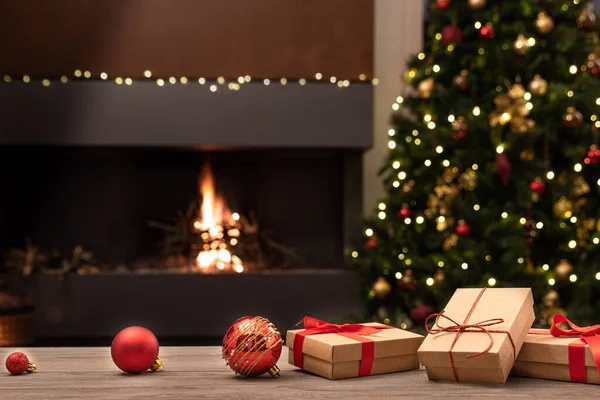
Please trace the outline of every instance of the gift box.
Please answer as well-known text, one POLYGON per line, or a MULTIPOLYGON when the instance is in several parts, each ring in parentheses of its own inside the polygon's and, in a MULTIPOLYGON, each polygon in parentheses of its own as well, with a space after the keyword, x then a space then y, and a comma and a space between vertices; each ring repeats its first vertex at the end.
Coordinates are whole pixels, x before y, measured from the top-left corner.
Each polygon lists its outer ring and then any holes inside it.
POLYGON ((417 350, 425 337, 420 335, 385 325, 374 323, 334 325, 307 316, 304 320, 304 329, 287 331, 286 343, 289 348, 289 363, 305 370, 329 379, 340 379, 418 369, 420 366, 417 354, 417 350))
POLYGON ((444 310, 429 317, 425 324, 428 334, 418 351, 421 364, 425 367, 429 379, 434 380, 470 382, 505 382, 534 320, 533 300, 530 288, 474 288, 456 290, 444 310), (429 328, 428 323, 435 318, 433 327, 429 328))
POLYGON ((518 356, 517 361, 512 374, 518 376, 595 384, 600 384, 600 325, 580 327, 573 324, 561 315, 554 315, 552 326, 550 330, 532 329, 527 337, 522 349, 518 356), (558 323, 566 323, 573 329, 565 330, 558 328, 558 323))

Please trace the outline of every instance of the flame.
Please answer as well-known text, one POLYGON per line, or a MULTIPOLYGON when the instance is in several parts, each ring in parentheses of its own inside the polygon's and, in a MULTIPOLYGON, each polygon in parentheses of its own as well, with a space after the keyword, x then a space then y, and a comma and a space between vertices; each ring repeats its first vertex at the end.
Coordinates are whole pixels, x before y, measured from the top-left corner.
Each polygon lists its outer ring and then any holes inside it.
POLYGON ((199 218, 194 223, 194 228, 202 232, 201 236, 203 249, 198 254, 196 261, 201 270, 207 270, 214 268, 220 271, 230 269, 241 274, 244 269, 242 260, 230 252, 229 248, 237 245, 240 232, 238 222, 240 218, 239 214, 232 212, 227 208, 224 199, 216 194, 214 180, 210 165, 206 163, 199 178, 199 188, 202 201, 199 211, 199 218), (229 244, 225 235, 229 236, 229 244))

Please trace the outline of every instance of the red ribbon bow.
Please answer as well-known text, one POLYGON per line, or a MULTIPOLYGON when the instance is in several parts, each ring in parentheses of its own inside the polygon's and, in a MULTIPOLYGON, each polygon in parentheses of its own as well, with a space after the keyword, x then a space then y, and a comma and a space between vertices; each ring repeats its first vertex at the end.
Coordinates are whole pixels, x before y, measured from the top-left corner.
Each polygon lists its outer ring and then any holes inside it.
POLYGON ((585 362, 585 351, 586 345, 589 346, 592 355, 599 372, 600 370, 600 325, 595 325, 587 327, 580 327, 569 321, 564 315, 556 314, 553 318, 550 330, 531 329, 529 333, 536 334, 549 334, 555 337, 578 337, 578 339, 568 345, 568 360, 570 376, 570 380, 573 382, 587 383, 587 374, 585 362), (566 323, 571 329, 562 329, 557 326, 561 323, 566 323))
POLYGON ((374 341, 370 339, 363 337, 377 333, 384 329, 389 329, 393 327, 383 325, 371 326, 359 324, 347 324, 339 325, 333 324, 311 317, 306 316, 303 321, 305 329, 306 330, 296 333, 294 340, 294 365, 303 369, 303 347, 306 336, 321 334, 334 333, 356 340, 362 343, 362 352, 359 369, 359 376, 363 376, 370 375, 374 359, 374 341))
POLYGON ((488 329, 488 327, 500 324, 505 321, 501 318, 495 318, 469 324, 467 323, 480 299, 485 291, 485 288, 483 288, 474 302, 466 317, 462 324, 460 324, 446 315, 444 309, 439 313, 432 314, 425 320, 425 328, 428 333, 433 335, 445 332, 456 332, 448 352, 449 354, 450 365, 456 382, 460 381, 459 380, 453 358, 452 351, 461 334, 467 332, 477 332, 486 333, 489 338, 489 344, 485 349, 477 353, 472 354, 466 357, 468 359, 480 356, 489 352, 493 345, 494 341, 491 333, 506 333, 508 336, 513 349, 513 361, 516 361, 516 349, 511 334, 506 330, 492 329, 488 329), (451 322, 454 325, 444 326, 439 324, 441 317, 451 322), (433 327, 429 329, 429 321, 435 317, 435 321, 433 327))

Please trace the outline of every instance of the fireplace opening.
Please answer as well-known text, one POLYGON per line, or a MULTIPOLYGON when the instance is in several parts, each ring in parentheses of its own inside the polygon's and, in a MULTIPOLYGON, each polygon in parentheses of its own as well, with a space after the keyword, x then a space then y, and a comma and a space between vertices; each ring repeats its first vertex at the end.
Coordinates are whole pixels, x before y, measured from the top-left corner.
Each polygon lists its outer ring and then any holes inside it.
POLYGON ((54 255, 69 260, 77 248, 92 256, 97 269, 77 271, 83 273, 104 270, 125 270, 137 272, 167 272, 236 273, 298 268, 327 269, 343 267, 344 228, 343 224, 344 190, 344 151, 307 150, 205 151, 165 148, 57 147, 13 147, 0 147, 1 169, 15 172, 3 175, 6 194, 1 200, 1 241, 6 257, 36 248, 44 269, 63 268, 63 264, 56 266, 49 261, 54 255))

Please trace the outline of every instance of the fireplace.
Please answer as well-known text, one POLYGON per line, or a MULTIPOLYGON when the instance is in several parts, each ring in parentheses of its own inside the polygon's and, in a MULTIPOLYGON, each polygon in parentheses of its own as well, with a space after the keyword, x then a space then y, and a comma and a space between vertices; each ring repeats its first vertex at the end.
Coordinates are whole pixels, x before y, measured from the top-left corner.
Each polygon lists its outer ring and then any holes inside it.
POLYGON ((213 343, 233 320, 244 314, 266 315, 283 330, 290 328, 306 314, 332 320, 362 313, 357 277, 345 268, 344 247, 360 235, 362 152, 370 146, 372 87, 358 84, 347 88, 321 84, 268 87, 261 83, 246 84, 242 90, 213 92, 182 85, 163 88, 153 83, 136 83, 130 88, 98 82, 84 82, 45 89, 34 85, 11 84, 0 93, 0 145, 0 166, 6 195, 0 197, 0 240, 6 264, 24 267, 28 278, 11 280, 14 290, 34 299, 37 342, 45 344, 102 343, 121 327, 132 324, 143 324, 174 343, 213 343))

